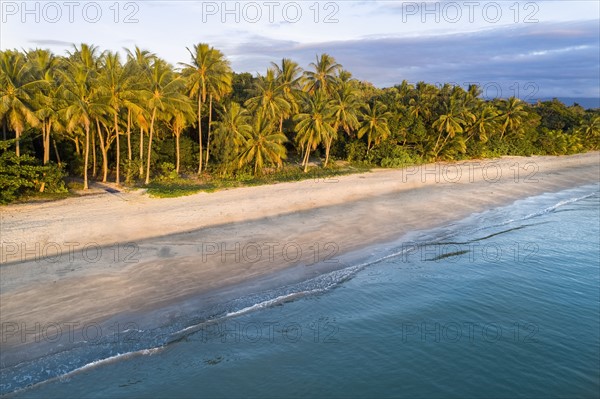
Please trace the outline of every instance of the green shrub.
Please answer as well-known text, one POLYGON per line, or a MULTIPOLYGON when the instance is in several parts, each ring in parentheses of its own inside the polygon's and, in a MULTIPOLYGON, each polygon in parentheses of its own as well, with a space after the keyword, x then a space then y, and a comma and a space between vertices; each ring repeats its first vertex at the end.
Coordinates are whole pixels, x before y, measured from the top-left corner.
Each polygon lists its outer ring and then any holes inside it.
POLYGON ((161 174, 160 172, 159 180, 166 181, 174 180, 178 178, 178 175, 175 169, 175 165, 169 162, 164 162, 160 164, 160 168, 161 174))
POLYGON ((131 184, 139 173, 140 163, 141 163, 139 159, 134 159, 130 160, 126 159, 122 163, 122 169, 125 176, 125 184, 131 184))
POLYGON ((346 157, 349 162, 365 162, 367 155, 367 146, 364 142, 357 140, 348 143, 345 148, 346 152, 346 157))
POLYGON ((38 160, 30 155, 24 154, 19 157, 15 155, 14 150, 10 147, 14 144, 15 140, 0 141, 0 203, 5 204, 14 201, 23 196, 40 190, 43 186, 45 193, 62 193, 67 192, 63 179, 66 174, 63 167, 51 163, 47 165, 40 165, 38 160))
POLYGON ((418 158, 410 153, 406 148, 391 141, 384 141, 372 149, 369 153, 367 159, 370 164, 388 168, 399 168, 404 167, 418 163, 418 158))

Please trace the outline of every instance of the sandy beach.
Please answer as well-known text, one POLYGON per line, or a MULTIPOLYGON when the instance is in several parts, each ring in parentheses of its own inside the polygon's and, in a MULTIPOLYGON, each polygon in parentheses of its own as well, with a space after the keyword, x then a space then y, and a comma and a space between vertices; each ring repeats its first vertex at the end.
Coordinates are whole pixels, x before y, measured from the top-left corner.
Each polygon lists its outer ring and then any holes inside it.
POLYGON ((391 240, 396 240, 413 231, 446 225, 474 213, 509 204, 521 198, 597 182, 600 176, 600 152, 562 157, 506 157, 494 160, 479 160, 448 164, 440 163, 398 170, 381 170, 324 180, 316 179, 265 186, 241 188, 168 199, 150 198, 143 190, 92 195, 53 202, 12 205, 0 209, 0 311, 2 327, 3 364, 9 364, 23 354, 23 348, 45 334, 44 325, 70 323, 105 323, 116 318, 151 324, 146 316, 156 309, 170 309, 160 317, 175 317, 187 309, 181 304, 191 298, 204 298, 218 291, 234 296, 237 283, 256 281, 244 289, 260 291, 262 284, 276 271, 291 270, 288 281, 298 281, 332 269, 344 267, 344 254, 391 240), (23 337, 22 330, 25 326, 31 331, 23 337))

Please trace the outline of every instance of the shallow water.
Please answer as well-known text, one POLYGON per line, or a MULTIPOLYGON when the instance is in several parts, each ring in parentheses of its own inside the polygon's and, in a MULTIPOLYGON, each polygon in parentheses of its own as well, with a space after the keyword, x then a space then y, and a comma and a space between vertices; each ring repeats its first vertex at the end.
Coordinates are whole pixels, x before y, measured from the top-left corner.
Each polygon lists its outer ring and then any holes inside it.
POLYGON ((356 264, 300 284, 250 296, 222 305, 210 320, 199 323, 191 319, 159 331, 123 331, 124 339, 115 344, 103 343, 3 370, 2 393, 9 392, 40 381, 48 381, 17 392, 16 397, 289 397, 311 396, 324 397, 598 397, 600 393, 600 245, 600 200, 598 184, 524 199, 511 205, 475 215, 440 229, 421 232, 369 250, 369 261, 356 264))

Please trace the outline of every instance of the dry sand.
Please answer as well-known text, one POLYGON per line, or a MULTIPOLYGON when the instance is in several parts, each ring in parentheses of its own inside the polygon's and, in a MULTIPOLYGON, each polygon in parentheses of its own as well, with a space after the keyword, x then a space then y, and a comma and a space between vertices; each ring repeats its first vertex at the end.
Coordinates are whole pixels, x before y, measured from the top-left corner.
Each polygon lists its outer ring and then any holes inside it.
MULTIPOLYGON (((38 204, 21 204, 0 208, 0 311, 3 349, 18 349, 44 335, 43 327, 55 323, 104 323, 117 317, 142 323, 142 316, 162 308, 171 310, 160 317, 174 317, 187 310, 183 305, 174 310, 173 305, 216 290, 235 296, 238 292, 231 288, 245 281, 256 281, 247 290, 258 289, 276 270, 293 270, 288 281, 305 279, 329 269, 344 267, 337 260, 350 251, 399 238, 412 231, 449 224, 473 213, 508 204, 521 198, 597 182, 600 176, 600 152, 561 157, 507 157, 497 160, 470 161, 453 164, 434 164, 400 170, 381 170, 343 177, 234 189, 170 199, 149 198, 143 191, 96 195, 38 204), (26 327, 33 331, 24 337, 21 330, 26 327), (44 255, 59 255, 47 260, 44 255)), ((3 364, 16 360, 4 354, 3 364)))

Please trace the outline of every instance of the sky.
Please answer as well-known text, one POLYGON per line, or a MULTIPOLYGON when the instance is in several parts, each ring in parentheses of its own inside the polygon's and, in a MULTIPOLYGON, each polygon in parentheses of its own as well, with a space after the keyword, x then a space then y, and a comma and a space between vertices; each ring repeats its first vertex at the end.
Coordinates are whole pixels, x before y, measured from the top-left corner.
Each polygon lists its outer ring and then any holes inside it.
POLYGON ((280 63, 282 58, 291 58, 305 68, 325 51, 358 79, 371 82, 379 87, 388 87, 406 80, 412 83, 423 81, 435 84, 448 82, 466 87, 469 83, 478 83, 487 98, 516 96, 525 99, 557 97, 600 98, 600 2, 592 1, 390 1, 117 1, 0 1, 0 49, 47 48, 62 55, 76 43, 92 43, 104 50, 122 51, 135 45, 150 50, 175 65, 179 62, 189 62, 190 56, 186 48, 203 41, 223 51, 236 72, 264 73, 271 62, 280 63))

